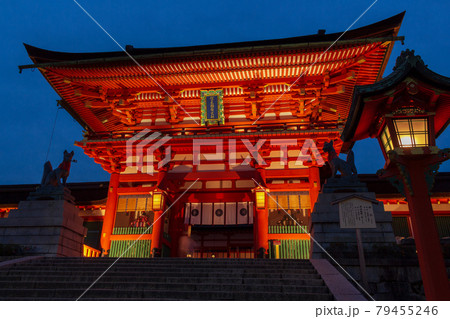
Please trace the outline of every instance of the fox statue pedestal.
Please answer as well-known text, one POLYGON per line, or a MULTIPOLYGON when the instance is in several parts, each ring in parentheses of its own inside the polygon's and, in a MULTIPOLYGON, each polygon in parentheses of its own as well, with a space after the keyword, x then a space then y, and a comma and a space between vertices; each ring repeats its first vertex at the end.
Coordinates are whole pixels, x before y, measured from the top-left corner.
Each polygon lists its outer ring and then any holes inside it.
POLYGON ((47 185, 42 187, 35 192, 31 193, 27 200, 19 203, 18 209, 11 211, 8 218, 0 219, 0 243, 5 244, 18 245, 25 255, 57 256, 78 257, 82 257, 83 247, 83 241, 86 234, 86 230, 83 226, 83 220, 79 215, 79 210, 73 203, 73 198, 70 194, 70 190, 62 186, 53 186, 47 185))
MULTIPOLYGON (((310 231, 311 235, 315 240, 312 244, 312 251, 311 258, 327 258, 327 254, 316 244, 318 244, 339 260, 339 256, 348 255, 357 257, 358 251, 356 247, 356 240, 355 229, 342 227, 339 204, 341 202, 353 199, 368 203, 372 207, 374 223, 374 228, 362 229, 362 240, 365 252, 369 255, 379 248, 386 245, 391 246, 395 245, 395 238, 392 226, 392 217, 391 213, 384 210, 383 203, 376 200, 375 194, 367 190, 366 185, 356 180, 349 182, 342 179, 330 178, 324 185, 311 214, 311 226, 310 231)), ((365 219, 364 210, 356 214, 355 218, 360 219, 365 219)))
POLYGON ((353 257, 358 255, 356 229, 363 228, 360 232, 363 246, 367 255, 373 254, 375 250, 382 251, 387 247, 394 247, 395 241, 392 225, 392 216, 390 212, 385 212, 383 203, 376 200, 375 193, 369 192, 366 185, 358 180, 356 168, 354 164, 354 154, 350 150, 346 162, 338 157, 333 146, 333 140, 324 144, 323 151, 328 153, 328 159, 332 172, 332 176, 326 180, 318 197, 311 214, 311 223, 310 232, 313 239, 311 258, 327 258, 328 254, 322 250, 324 249, 338 259, 342 257, 353 257), (341 203, 356 200, 355 207, 347 205, 340 208, 341 203), (360 222, 370 222, 371 225, 364 225, 360 222), (349 221, 357 226, 349 227, 349 221), (341 171, 341 175, 336 174, 341 171))

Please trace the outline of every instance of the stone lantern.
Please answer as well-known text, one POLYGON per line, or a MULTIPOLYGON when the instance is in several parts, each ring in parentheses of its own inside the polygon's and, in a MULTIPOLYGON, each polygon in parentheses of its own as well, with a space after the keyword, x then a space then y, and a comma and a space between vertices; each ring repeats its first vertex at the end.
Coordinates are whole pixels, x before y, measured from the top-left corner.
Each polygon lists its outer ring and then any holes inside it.
POLYGON ((425 293, 427 300, 450 300, 450 288, 435 220, 429 195, 440 163, 448 159, 450 153, 449 149, 440 150, 435 143, 435 139, 443 132, 450 121, 450 78, 439 75, 429 70, 420 57, 414 55, 414 51, 406 50, 398 58, 392 74, 375 84, 355 87, 352 105, 342 136, 345 148, 349 148, 354 142, 368 137, 377 138, 386 160, 384 168, 378 172, 380 177, 387 178, 398 190, 407 199, 425 293))

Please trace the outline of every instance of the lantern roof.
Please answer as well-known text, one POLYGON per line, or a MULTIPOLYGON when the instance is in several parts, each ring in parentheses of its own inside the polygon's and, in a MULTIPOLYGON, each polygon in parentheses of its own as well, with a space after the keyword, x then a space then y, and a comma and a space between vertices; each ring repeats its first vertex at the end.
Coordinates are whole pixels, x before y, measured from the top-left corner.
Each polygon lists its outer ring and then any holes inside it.
POLYGON ((414 50, 407 49, 398 57, 392 73, 385 78, 373 84, 355 86, 353 98, 349 113, 341 138, 344 142, 343 151, 348 150, 356 141, 370 137, 377 137, 382 129, 386 115, 399 117, 420 116, 434 115, 434 125, 436 138, 443 132, 450 122, 450 78, 431 71, 419 56, 414 54, 414 50))

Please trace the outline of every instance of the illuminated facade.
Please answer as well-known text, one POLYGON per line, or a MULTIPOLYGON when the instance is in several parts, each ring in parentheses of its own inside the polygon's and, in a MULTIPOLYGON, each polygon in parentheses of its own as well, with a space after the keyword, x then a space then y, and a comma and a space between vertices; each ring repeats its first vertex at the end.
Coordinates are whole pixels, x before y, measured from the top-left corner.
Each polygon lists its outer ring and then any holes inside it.
MULTIPOLYGON (((339 138, 348 115, 355 85, 372 84, 381 79, 395 41, 403 40, 397 35, 404 13, 377 23, 347 32, 337 43, 330 46, 342 33, 314 35, 283 39, 189 47, 150 49, 136 49, 127 45, 127 51, 139 64, 134 63, 124 52, 86 53, 65 53, 49 51, 26 45, 28 53, 34 64, 22 68, 37 67, 61 98, 61 104, 85 129, 84 140, 74 143, 111 174, 104 211, 96 220, 101 222, 100 247, 107 256, 119 256, 129 243, 139 239, 129 256, 180 256, 179 242, 186 230, 196 244, 192 251, 193 257, 213 257, 248 258, 274 254, 273 243, 278 243, 295 258, 308 258, 309 242, 308 226, 310 213, 322 185, 319 170, 327 156, 322 153, 323 143, 333 139, 338 153, 343 145, 339 138)), ((398 199, 386 200, 386 204, 398 205, 398 199)), ((387 131, 385 139, 388 148, 391 139, 387 131)))

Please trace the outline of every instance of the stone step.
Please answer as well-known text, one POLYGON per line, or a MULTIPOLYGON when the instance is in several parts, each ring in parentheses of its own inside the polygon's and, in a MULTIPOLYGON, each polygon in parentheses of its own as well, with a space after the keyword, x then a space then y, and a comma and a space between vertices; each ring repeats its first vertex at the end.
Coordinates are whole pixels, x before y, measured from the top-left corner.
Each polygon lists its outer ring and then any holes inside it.
MULTIPOLYGON (((109 268, 108 272, 120 272, 124 273, 129 272, 139 272, 143 273, 154 272, 166 273, 164 272, 186 273, 199 272, 212 273, 225 271, 231 273, 243 274, 252 273, 256 273, 273 274, 287 272, 287 270, 276 268, 272 269, 268 268, 261 268, 257 269, 249 267, 250 268, 240 268, 236 267, 230 268, 220 267, 216 268, 186 267, 169 268, 161 267, 118 267, 114 266, 109 268)), ((0 277, 3 273, 22 272, 32 272, 36 271, 45 272, 52 272, 56 273, 61 272, 89 272, 100 273, 106 271, 108 267, 95 266, 73 267, 57 267, 50 265, 46 266, 41 266, 37 267, 31 266, 19 266, 6 268, 4 269, 0 268, 0 277)), ((289 273, 296 274, 314 274, 316 270, 312 269, 288 269, 289 273)))
POLYGON ((172 262, 168 261, 164 262, 132 262, 130 261, 124 262, 120 259, 117 261, 113 261, 109 260, 108 262, 101 261, 95 262, 75 261, 67 262, 48 261, 34 260, 28 264, 37 265, 50 265, 48 264, 65 266, 68 265, 112 265, 110 264, 128 266, 134 265, 137 266, 192 266, 215 267, 221 266, 228 267, 239 267, 243 266, 262 267, 284 267, 288 268, 307 267, 312 267, 311 263, 243 263, 245 262, 237 263, 215 262, 203 262, 199 263, 191 262, 172 262))
MULTIPOLYGON (((111 282, 123 282, 125 278, 127 283, 129 282, 156 283, 204 283, 225 284, 238 281, 242 284, 259 284, 263 285, 267 284, 274 285, 279 284, 286 285, 309 286, 324 286, 324 282, 319 275, 309 276, 300 276, 288 278, 280 278, 262 277, 258 278, 236 277, 183 277, 141 276, 108 276, 104 275, 99 281, 104 283, 111 282)), ((37 282, 43 278, 32 276, 9 276, 0 280, 0 287, 7 287, 8 284, 15 285, 19 282, 37 282)), ((86 283, 92 284, 99 276, 91 276, 83 275, 81 276, 70 276, 70 282, 86 283)), ((67 277, 61 276, 53 276, 45 279, 46 282, 67 282, 67 277)))
POLYGON ((72 265, 68 266, 42 265, 17 265, 10 267, 0 268, 0 273, 2 272, 15 270, 16 271, 33 271, 37 269, 49 271, 58 271, 62 270, 69 271, 78 271, 81 269, 84 271, 93 271, 93 272, 109 270, 107 271, 130 271, 130 270, 146 272, 155 271, 155 272, 172 271, 188 272, 195 271, 202 271, 213 272, 219 270, 226 270, 230 272, 239 272, 259 271, 263 273, 276 273, 288 271, 294 273, 314 273, 315 271, 314 267, 300 268, 290 268, 268 267, 260 266, 262 267, 249 267, 245 266, 241 267, 223 267, 217 266, 213 267, 195 266, 166 267, 153 265, 133 266, 115 265, 111 266, 97 265, 72 265))
POLYGON ((63 263, 59 262, 47 261, 34 261, 26 264, 29 265, 43 265, 68 266, 97 266, 108 266, 113 264, 118 266, 155 267, 227 267, 253 267, 258 268, 262 267, 271 268, 281 268, 285 269, 306 268, 312 268, 312 265, 309 263, 219 263, 215 262, 207 263, 199 263, 185 262, 181 263, 169 262, 139 262, 135 263, 131 262, 122 262, 122 260, 118 260, 117 262, 75 262, 77 261, 63 263))
POLYGON ((56 258, 43 257, 31 260, 30 263, 39 263, 68 264, 72 263, 81 264, 109 264, 113 263, 128 264, 189 264, 236 265, 248 264, 255 265, 309 265, 311 264, 309 260, 279 259, 278 260, 272 259, 206 259, 182 258, 178 259, 174 258, 153 258, 143 259, 131 258, 127 259, 123 258, 83 258, 63 260, 56 258), (256 261, 261 260, 263 261, 256 261))
POLYGON ((307 267, 311 266, 311 262, 239 262, 224 262, 213 260, 206 262, 194 262, 188 259, 183 261, 177 262, 168 260, 160 261, 155 261, 155 259, 150 259, 146 262, 142 261, 135 261, 129 260, 125 261, 122 259, 117 260, 104 258, 92 259, 86 258, 86 260, 76 260, 61 262, 63 261, 39 259, 30 261, 30 264, 44 264, 67 265, 73 264, 76 265, 107 265, 111 264, 122 265, 172 265, 176 266, 183 265, 192 265, 215 266, 239 266, 246 265, 258 267, 259 266, 282 267, 307 267))
POLYGON ((298 265, 303 264, 310 264, 309 260, 297 259, 237 259, 227 258, 223 259, 217 258, 202 259, 192 258, 129 258, 76 258, 54 257, 44 257, 33 261, 33 263, 43 262, 47 263, 50 261, 54 263, 106 263, 112 263, 116 261, 122 263, 142 263, 147 264, 151 263, 176 264, 186 263, 197 264, 294 264, 298 265))
POLYGON ((328 288, 309 260, 230 259, 154 258, 156 259, 134 258, 113 259, 109 258, 70 258, 46 257, 0 268, 0 300, 76 300, 93 283, 102 275, 92 288, 83 296, 82 300, 255 300, 334 300, 328 288))
MULTIPOLYGON (((19 297, 21 298, 15 297, 8 296, 10 297, 0 297, 0 301, 19 301, 17 300, 24 301, 76 301, 77 298, 59 297, 19 297)), ((184 301, 178 299, 170 298, 127 298, 126 301, 184 301)), ((103 298, 99 297, 97 298, 92 298, 88 299, 84 298, 81 300, 86 301, 124 301, 123 297, 119 299, 117 298, 103 298)))
MULTIPOLYGON (((201 271, 197 270, 193 272, 176 270, 170 271, 165 270, 148 272, 136 271, 133 269, 126 271, 117 271, 112 268, 103 275, 106 276, 144 277, 155 276, 180 277, 215 277, 219 276, 224 277, 234 277, 261 278, 269 277, 272 278, 280 278, 304 276, 313 276, 317 274, 311 271, 281 272, 266 272, 246 270, 237 270, 232 272, 227 269, 219 269, 215 271, 201 271)), ((21 276, 25 278, 32 276, 33 277, 40 277, 49 278, 53 276, 63 276, 67 277, 88 276, 98 277, 104 273, 105 269, 96 272, 90 271, 85 271, 79 268, 75 270, 68 271, 63 269, 55 270, 43 270, 39 268, 31 270, 19 270, 11 269, 8 271, 0 271, 0 278, 7 278, 10 276, 21 276)))
MULTIPOLYGON (((126 282, 99 282, 92 286, 96 289, 121 290, 159 290, 182 291, 211 291, 234 292, 244 291, 248 293, 261 291, 275 293, 320 293, 325 294, 329 292, 327 286, 306 286, 288 285, 274 284, 270 285, 258 284, 246 284, 238 282, 219 283, 205 283, 201 282, 195 283, 185 283, 181 282, 175 283, 166 283, 126 282)), ((36 281, 38 282, 30 282, 0 283, 1 289, 13 289, 32 290, 39 289, 58 290, 67 288, 68 281, 58 282, 36 281)), ((89 289, 90 283, 70 282, 70 289, 89 289)))
MULTIPOLYGON (((132 299, 143 300, 150 298, 157 300, 172 298, 176 300, 271 300, 287 300, 310 301, 333 300, 332 294, 311 293, 253 292, 240 291, 236 292, 212 291, 179 291, 151 289, 143 290, 123 290, 97 289, 91 288, 80 300, 127 300, 132 299)), ((38 300, 64 298, 75 300, 84 293, 85 290, 68 288, 55 290, 51 289, 0 289, 0 301, 4 298, 14 298, 14 300, 20 300, 24 297, 28 299, 37 298, 33 300, 38 300)))

